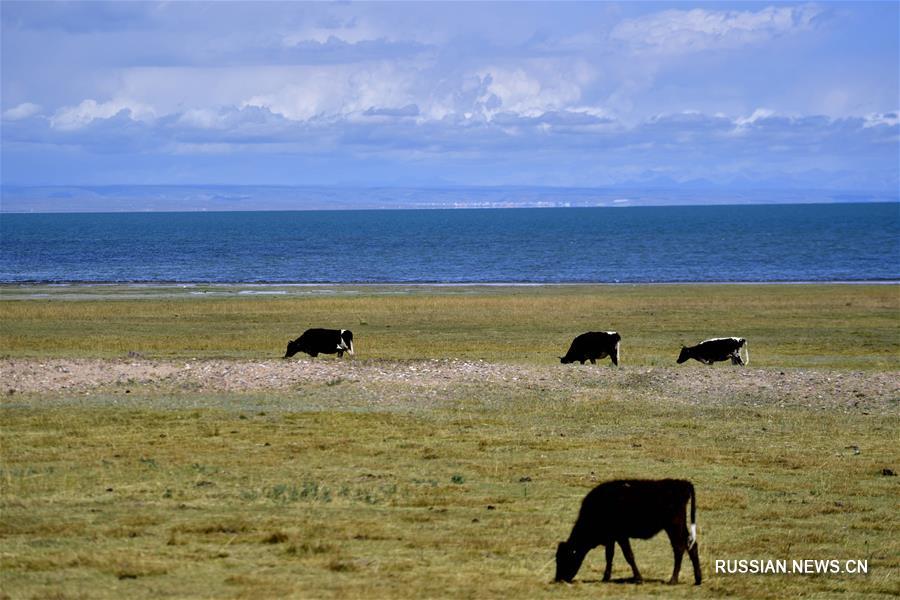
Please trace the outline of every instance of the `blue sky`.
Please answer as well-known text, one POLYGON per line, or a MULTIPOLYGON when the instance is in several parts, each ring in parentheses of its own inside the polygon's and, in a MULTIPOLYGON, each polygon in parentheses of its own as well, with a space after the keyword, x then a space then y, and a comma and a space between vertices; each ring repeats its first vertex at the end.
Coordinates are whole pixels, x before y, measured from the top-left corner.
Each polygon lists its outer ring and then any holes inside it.
POLYGON ((764 187, 897 191, 900 166, 898 31, 900 3, 546 3, 10 2, 2 3, 2 184, 7 185, 195 184, 381 186, 579 186, 705 185, 738 189, 764 187))

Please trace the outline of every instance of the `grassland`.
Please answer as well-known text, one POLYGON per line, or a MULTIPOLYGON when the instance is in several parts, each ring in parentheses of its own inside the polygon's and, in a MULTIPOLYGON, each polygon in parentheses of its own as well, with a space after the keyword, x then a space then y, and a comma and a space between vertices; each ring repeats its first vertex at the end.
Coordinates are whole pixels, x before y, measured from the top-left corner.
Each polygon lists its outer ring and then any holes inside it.
POLYGON ((892 598, 900 588, 900 546, 897 522, 899 478, 882 474, 900 471, 900 297, 896 286, 577 286, 541 288, 358 289, 278 297, 38 299, 0 301, 3 395, 0 411, 0 591, 10 597, 584 598, 589 597, 892 598), (616 477, 687 477, 697 485, 703 585, 666 586, 672 556, 664 537, 633 544, 646 584, 623 583, 631 572, 618 552, 611 584, 601 584, 602 552, 591 554, 573 585, 552 585, 554 544, 567 536, 582 496, 597 482, 616 477), (716 575, 714 559, 868 559, 868 575, 716 575), (280 361, 286 340, 317 324, 353 328, 360 355, 352 360, 280 361), (623 333, 623 367, 560 366, 556 360, 575 332, 613 328, 623 333), (751 340, 751 367, 673 365, 679 345, 714 335, 740 335, 751 340), (78 379, 79 368, 116 370, 115 377, 78 379), (225 384, 235 379, 251 382, 235 388, 225 384))
MULTIPOLYGON (((397 360, 448 357, 549 365, 564 353, 574 333, 592 330, 615 330, 621 332, 626 365, 671 365, 682 343, 691 344, 715 335, 739 335, 750 340, 753 365, 779 367, 900 368, 900 291, 897 286, 833 286, 789 285, 674 286, 568 286, 505 288, 480 287, 416 288, 300 288, 293 297, 247 297, 236 294, 201 298, 182 292, 163 298, 58 301, 55 297, 0 302, 0 347, 6 356, 120 357, 134 351, 153 358, 242 358, 281 357, 287 342, 310 326, 352 328, 361 357, 397 360)), ((13 290, 4 290, 0 298, 17 297, 13 290)), ((65 296, 65 287, 54 292, 65 296)))

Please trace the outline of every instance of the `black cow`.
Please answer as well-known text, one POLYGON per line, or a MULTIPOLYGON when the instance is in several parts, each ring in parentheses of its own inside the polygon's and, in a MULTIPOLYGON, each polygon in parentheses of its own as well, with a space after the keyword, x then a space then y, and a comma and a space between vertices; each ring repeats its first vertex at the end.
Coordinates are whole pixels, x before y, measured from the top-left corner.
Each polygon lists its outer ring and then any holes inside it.
POLYGON ((298 338, 288 343, 284 358, 289 358, 299 352, 304 352, 315 358, 319 354, 336 354, 340 359, 345 351, 352 356, 354 352, 353 345, 353 333, 349 330, 312 328, 307 330, 298 338))
POLYGON ((691 358, 708 365, 720 361, 730 359, 734 365, 744 365, 749 364, 749 350, 746 339, 734 337, 708 339, 692 347, 683 346, 677 361, 679 365, 691 358), (740 352, 743 347, 746 351, 746 360, 742 359, 740 352))
POLYGON ((702 583, 696 535, 695 502, 694 486, 687 480, 665 480, 617 480, 601 484, 588 493, 582 503, 578 518, 567 541, 559 543, 556 554, 556 570, 555 581, 571 582, 577 573, 587 552, 600 545, 605 547, 606 562, 603 581, 610 581, 615 544, 619 544, 633 572, 633 582, 640 583, 642 578, 636 565, 628 538, 650 539, 663 529, 668 534, 674 555, 674 568, 669 584, 677 583, 684 551, 687 550, 693 566, 695 585, 702 583), (690 517, 691 521, 690 534, 686 525, 685 512, 688 500, 691 506, 690 517))
POLYGON ((618 365, 621 336, 617 332, 611 331, 609 332, 587 332, 574 338, 565 356, 560 358, 561 364, 569 364, 577 361, 584 365, 586 360, 590 360, 591 364, 596 364, 596 360, 610 356, 613 364, 618 365))

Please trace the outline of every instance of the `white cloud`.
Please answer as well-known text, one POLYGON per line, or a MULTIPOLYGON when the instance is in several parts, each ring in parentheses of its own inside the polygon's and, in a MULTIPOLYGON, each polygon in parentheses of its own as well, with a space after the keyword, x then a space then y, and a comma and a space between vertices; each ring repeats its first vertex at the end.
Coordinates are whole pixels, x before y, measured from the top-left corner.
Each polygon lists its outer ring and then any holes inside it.
POLYGON ((749 117, 737 117, 734 123, 738 126, 750 125, 761 119, 769 118, 775 114, 774 111, 764 108, 757 108, 749 117))
POLYGON ((311 42, 321 44, 326 44, 333 40, 350 44, 354 44, 367 41, 375 41, 379 39, 385 39, 384 35, 369 26, 359 24, 355 18, 330 27, 309 27, 283 35, 281 42, 284 47, 292 47, 311 42))
POLYGON ((189 109, 180 114, 177 121, 181 125, 203 129, 210 129, 219 128, 224 125, 224 120, 221 113, 210 109, 198 109, 189 109))
POLYGON ((762 42, 772 38, 810 28, 813 21, 822 11, 814 5, 809 4, 795 7, 768 7, 756 12, 744 11, 714 11, 701 9, 685 10, 668 10, 642 17, 622 21, 611 32, 612 39, 626 43, 635 49, 666 53, 685 53, 717 48, 727 48, 762 42))
POLYGON ((203 129, 228 129, 227 108, 263 108, 292 121, 302 122, 318 120, 351 122, 376 116, 412 116, 418 123, 467 118, 489 121, 501 113, 534 118, 548 112, 569 110, 594 115, 607 114, 603 107, 585 98, 584 90, 595 78, 594 69, 583 61, 533 60, 461 69, 436 79, 430 63, 418 61, 369 61, 365 63, 222 68, 139 68, 126 70, 118 79, 112 100, 102 102, 89 98, 76 105, 64 106, 51 115, 50 125, 57 130, 78 130, 96 119, 107 119, 126 109, 131 119, 141 122, 174 114, 180 126, 203 129))
POLYGON ((477 102, 485 117, 489 120, 498 113, 511 113, 525 117, 537 117, 548 112, 570 109, 582 101, 583 87, 594 79, 593 70, 581 63, 562 65, 557 61, 529 61, 516 68, 502 67, 486 67, 479 72, 480 80, 486 84, 477 102))
POLYGON ((405 70, 386 65, 306 67, 294 73, 293 81, 272 92, 254 95, 241 102, 242 107, 251 106, 265 108, 290 120, 303 121, 318 118, 328 119, 362 114, 374 107, 405 106, 416 103, 411 94, 412 75, 405 70))
POLYGON ((35 115, 39 113, 41 109, 39 105, 29 102, 25 102, 13 108, 4 111, 2 115, 3 119, 11 121, 21 120, 35 115))
POLYGON ((868 115, 864 118, 864 127, 868 128, 883 125, 891 127, 897 127, 900 123, 900 119, 898 119, 898 110, 890 113, 875 113, 868 115))
POLYGON ((155 111, 148 105, 128 100, 116 99, 98 104, 94 99, 86 99, 76 106, 64 107, 56 111, 49 121, 53 128, 66 131, 80 129, 97 119, 108 119, 123 111, 129 111, 131 119, 143 121, 155 118, 155 111))

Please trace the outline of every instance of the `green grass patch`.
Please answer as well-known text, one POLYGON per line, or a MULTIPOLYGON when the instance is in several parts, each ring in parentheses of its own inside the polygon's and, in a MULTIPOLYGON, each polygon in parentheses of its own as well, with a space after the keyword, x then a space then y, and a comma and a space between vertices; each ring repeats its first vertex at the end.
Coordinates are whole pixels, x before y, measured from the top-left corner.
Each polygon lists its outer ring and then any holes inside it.
POLYGON ((7 292, 0 301, 0 348, 7 357, 126 357, 130 351, 149 358, 225 357, 257 358, 282 356, 287 342, 311 326, 353 329, 359 357, 388 359, 457 358, 540 364, 553 363, 577 333, 592 330, 618 330, 623 336, 622 348, 624 364, 672 365, 682 344, 691 345, 709 337, 737 335, 749 339, 752 365, 762 366, 891 369, 900 368, 900 293, 895 285, 659 285, 655 286, 553 286, 530 288, 428 288, 412 293, 392 293, 381 288, 358 288, 354 296, 252 297, 77 300, 42 299, 12 300, 21 296, 7 292))
MULTIPOLYGON (((713 407, 660 404, 652 390, 635 387, 631 393, 583 396, 591 390, 575 389, 552 397, 506 385, 471 385, 453 390, 450 407, 412 413, 271 411, 262 416, 244 408, 256 400, 237 394, 218 398, 229 409, 157 410, 155 397, 141 398, 146 409, 66 405, 45 409, 3 408, 0 528, 3 591, 15 597, 72 596, 87 588, 97 597, 189 596, 194 597, 484 597, 776 597, 892 594, 900 581, 900 550, 895 525, 898 478, 882 475, 883 468, 900 468, 896 446, 897 417, 798 409, 713 407), (617 477, 687 477, 697 485, 704 585, 663 586, 671 570, 671 554, 664 536, 633 544, 646 585, 601 584, 602 552, 592 553, 574 585, 552 585, 554 544, 567 536, 584 494, 598 482, 617 477), (869 560, 869 575, 791 576, 723 576, 711 572, 715 558, 828 558, 869 560)), ((619 554, 612 576, 623 579, 631 573, 619 554)), ((296 406, 296 399, 275 395, 272 403, 296 406)))

